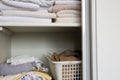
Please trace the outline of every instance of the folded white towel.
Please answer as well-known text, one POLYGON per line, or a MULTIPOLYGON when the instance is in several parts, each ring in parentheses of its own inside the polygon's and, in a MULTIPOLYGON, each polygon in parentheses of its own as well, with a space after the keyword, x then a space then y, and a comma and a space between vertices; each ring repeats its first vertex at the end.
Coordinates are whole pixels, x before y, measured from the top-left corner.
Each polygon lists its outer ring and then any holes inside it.
POLYGON ((39 9, 39 5, 31 3, 22 2, 18 1, 5 0, 2 0, 3 3, 9 6, 16 7, 17 8, 21 8, 31 10, 38 10, 39 9))
POLYGON ((15 7, 14 7, 3 4, 0 0, 0 10, 15 10, 20 9, 15 7))
POLYGON ((52 0, 46 1, 48 0, 14 0, 17 1, 30 2, 36 4, 37 4, 44 7, 49 7, 53 5, 54 3, 54 1, 52 0))
POLYGON ((54 13, 42 12, 38 11, 34 12, 36 11, 32 12, 34 11, 27 11, 13 10, 2 10, 1 12, 0 10, 0 15, 3 16, 16 16, 21 17, 19 16, 24 17, 28 17, 41 18, 51 18, 49 19, 53 18, 56 18, 56 14, 54 13))
POLYGON ((28 22, 33 23, 31 22, 36 23, 51 23, 53 21, 51 19, 39 18, 34 18, 26 17, 22 17, 8 16, 0 16, 0 22, 17 22, 21 23, 28 22))
POLYGON ((61 0, 63 1, 55 1, 55 5, 59 5, 66 4, 78 4, 78 5, 82 3, 80 1, 76 1, 64 0, 65 1, 61 0))

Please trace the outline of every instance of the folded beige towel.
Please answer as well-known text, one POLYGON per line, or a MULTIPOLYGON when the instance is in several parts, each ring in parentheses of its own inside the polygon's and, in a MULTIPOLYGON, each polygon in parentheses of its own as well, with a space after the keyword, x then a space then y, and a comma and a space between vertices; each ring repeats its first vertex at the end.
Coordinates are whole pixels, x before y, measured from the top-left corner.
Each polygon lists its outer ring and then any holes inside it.
POLYGON ((63 1, 60 0, 59 1, 55 1, 55 5, 59 5, 68 4, 73 4, 78 5, 76 4, 80 5, 81 3, 81 1, 73 0, 63 0, 65 1, 61 0, 63 1))
POLYGON ((81 13, 81 11, 73 10, 63 10, 59 11, 56 13, 57 15, 64 14, 73 14, 80 15, 81 13))
POLYGON ((74 10, 62 10, 60 11, 59 11, 56 13, 57 17, 79 17, 79 19, 81 15, 80 11, 74 10))
POLYGON ((80 23, 80 21, 81 23, 80 18, 76 18, 70 17, 68 18, 58 18, 56 19, 56 23, 80 23))
POLYGON ((56 16, 59 17, 74 17, 81 18, 81 16, 80 15, 72 14, 60 14, 56 16))
POLYGON ((29 17, 42 18, 56 18, 56 14, 54 13, 43 12, 37 11, 35 12, 31 11, 27 11, 13 10, 2 10, 0 13, 1 16, 17 16, 21 17, 19 16, 24 17, 29 17))
POLYGON ((52 12, 57 12, 63 10, 76 10, 80 11, 81 10, 80 6, 81 7, 80 5, 54 5, 52 8, 52 12))

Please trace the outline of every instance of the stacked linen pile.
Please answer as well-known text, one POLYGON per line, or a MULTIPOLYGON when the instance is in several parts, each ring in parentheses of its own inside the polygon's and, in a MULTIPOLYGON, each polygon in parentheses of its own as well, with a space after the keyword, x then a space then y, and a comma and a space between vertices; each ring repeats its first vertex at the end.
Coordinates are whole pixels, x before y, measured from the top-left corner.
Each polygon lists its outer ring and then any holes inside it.
POLYGON ((48 12, 52 5, 53 5, 54 1, 48 0, 50 1, 42 0, 1 0, 0 3, 0 22, 40 22, 40 23, 42 22, 51 23, 53 18, 56 18, 56 14, 52 13, 50 13, 48 12))
POLYGON ((48 68, 44 67, 44 66, 43 62, 38 59, 38 58, 31 56, 16 56, 18 57, 14 57, 7 60, 7 63, 1 64, 0 65, 0 80, 51 80, 51 77, 47 74, 48 70, 48 68))
POLYGON ((60 22, 65 23, 79 23, 80 21, 80 15, 81 7, 80 9, 81 5, 80 6, 81 2, 77 0, 56 0, 55 3, 55 4, 52 8, 52 12, 56 13, 57 17, 56 19, 56 23, 62 23, 60 22))

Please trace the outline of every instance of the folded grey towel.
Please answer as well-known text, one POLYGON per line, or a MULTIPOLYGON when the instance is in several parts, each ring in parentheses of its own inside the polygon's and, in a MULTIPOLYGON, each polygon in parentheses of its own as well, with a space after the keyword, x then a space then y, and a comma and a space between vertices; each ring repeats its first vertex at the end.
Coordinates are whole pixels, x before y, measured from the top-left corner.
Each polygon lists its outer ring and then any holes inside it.
POLYGON ((0 67, 0 75, 3 76, 17 74, 22 72, 26 72, 32 70, 34 66, 35 67, 36 66, 35 62, 31 62, 27 63, 18 65, 14 65, 14 66, 10 64, 4 63, 6 64, 1 64, 0 67))

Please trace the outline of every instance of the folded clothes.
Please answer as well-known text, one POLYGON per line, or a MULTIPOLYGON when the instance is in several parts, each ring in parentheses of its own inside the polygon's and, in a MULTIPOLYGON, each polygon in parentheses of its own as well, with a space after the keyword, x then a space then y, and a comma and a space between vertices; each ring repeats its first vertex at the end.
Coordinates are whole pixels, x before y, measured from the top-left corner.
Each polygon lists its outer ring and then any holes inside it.
POLYGON ((3 64, 0 65, 0 75, 10 75, 17 74, 22 72, 26 72, 32 70, 34 66, 35 67, 36 66, 35 62, 31 62, 29 63, 21 64, 17 65, 3 64))
POLYGON ((80 15, 72 14, 60 14, 58 15, 57 16, 57 17, 66 18, 67 17, 71 17, 80 18, 80 15))
POLYGON ((75 17, 66 17, 62 18, 56 18, 56 23, 80 23, 80 18, 78 17, 79 18, 75 17))
POLYGON ((40 5, 40 6, 45 7, 49 7, 53 5, 54 3, 54 1, 52 0, 14 0, 16 1, 29 2, 40 5))
POLYGON ((57 15, 66 14, 73 14, 80 15, 81 14, 80 11, 74 10, 63 10, 59 11, 56 13, 57 15))
MULTIPOLYGON (((12 80, 23 80, 23 76, 24 77, 28 75, 31 75, 33 77, 32 75, 39 77, 40 77, 44 80, 51 80, 52 79, 51 76, 50 76, 47 74, 42 72, 32 71, 31 72, 27 72, 20 74, 12 80)), ((26 79, 24 80, 28 80, 30 79, 26 79)), ((35 79, 31 79, 29 80, 33 80, 35 79)), ((38 80, 40 79, 36 79, 34 80, 38 80)))
POLYGON ((51 55, 51 60, 54 61, 77 61, 81 60, 81 58, 82 56, 80 51, 75 51, 69 50, 65 50, 65 51, 59 54, 55 52, 56 53, 53 53, 52 57, 51 55))
POLYGON ((52 8, 52 12, 57 12, 63 10, 76 10, 80 11, 81 10, 80 5, 54 5, 52 8))
POLYGON ((22 23, 26 22, 35 23, 52 23, 52 20, 51 19, 39 18, 35 18, 27 17, 23 17, 9 16, 0 16, 0 22, 17 22, 22 23))
POLYGON ((29 10, 38 10, 39 9, 39 5, 31 3, 22 2, 18 1, 6 0, 2 0, 3 3, 9 6, 16 7, 17 8, 21 8, 29 10))
POLYGON ((55 1, 55 5, 60 5, 71 4, 80 5, 82 3, 79 1, 72 0, 74 1, 70 0, 66 0, 62 1, 64 0, 58 0, 60 1, 55 1))
POLYGON ((21 17, 19 16, 24 17, 28 17, 41 18, 51 18, 49 19, 53 18, 56 18, 56 14, 55 13, 41 12, 36 11, 38 12, 29 11, 25 11, 15 10, 2 10, 1 12, 0 10, 0 15, 3 16, 16 16, 21 17))
MULTIPOLYGON (((18 9, 20 10, 19 8, 14 7, 6 5, 0 1, 0 10, 17 10, 18 9)), ((22 9, 21 9, 22 10, 22 9)))
POLYGON ((4 76, 0 76, 0 80, 12 80, 16 77, 17 77, 18 74, 14 74, 16 75, 10 75, 4 76))

